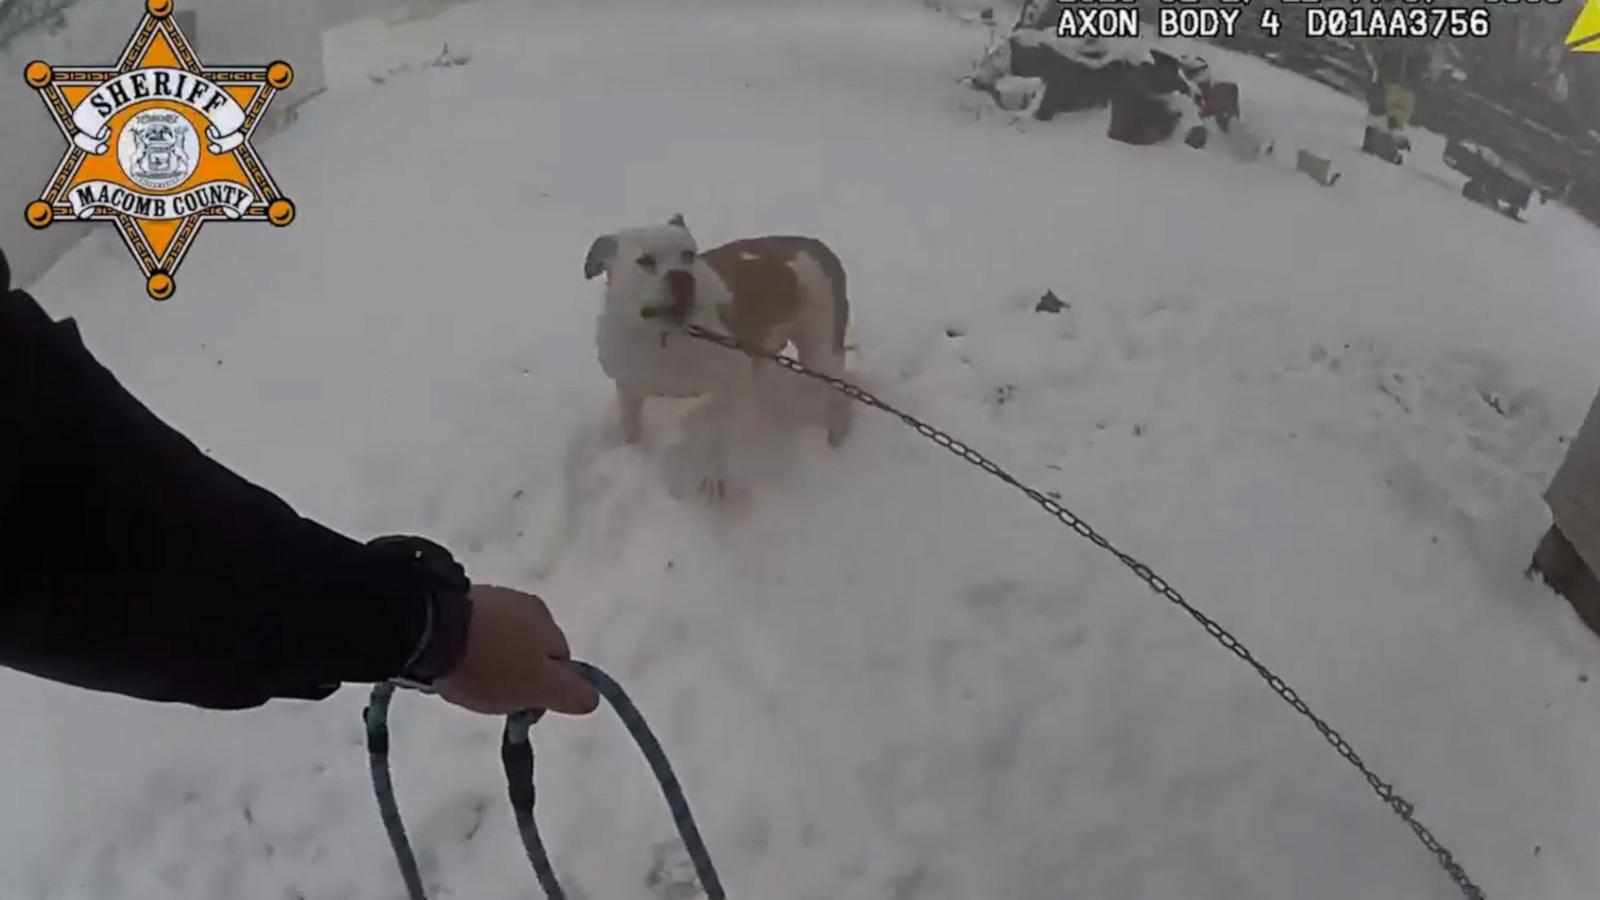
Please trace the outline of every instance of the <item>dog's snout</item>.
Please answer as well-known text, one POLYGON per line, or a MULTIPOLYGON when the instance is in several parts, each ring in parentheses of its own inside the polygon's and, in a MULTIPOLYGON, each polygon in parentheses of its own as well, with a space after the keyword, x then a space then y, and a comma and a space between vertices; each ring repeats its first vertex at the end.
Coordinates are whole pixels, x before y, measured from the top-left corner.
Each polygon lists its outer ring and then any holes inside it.
POLYGON ((667 296, 664 302, 654 306, 648 306, 641 310, 642 317, 647 320, 664 319, 679 326, 689 319, 693 311, 696 282, 693 275, 689 270, 669 270, 662 278, 665 284, 667 296))
POLYGON ((693 274, 686 270, 673 270, 665 276, 668 289, 673 301, 674 306, 685 309, 692 303, 695 287, 695 280, 693 274))

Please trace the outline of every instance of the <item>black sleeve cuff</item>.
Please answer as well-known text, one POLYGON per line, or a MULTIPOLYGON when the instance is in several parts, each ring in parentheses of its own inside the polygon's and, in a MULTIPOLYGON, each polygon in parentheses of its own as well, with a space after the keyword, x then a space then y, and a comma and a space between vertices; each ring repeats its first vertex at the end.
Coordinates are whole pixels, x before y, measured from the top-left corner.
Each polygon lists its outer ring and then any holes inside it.
POLYGON ((469 594, 470 582, 464 570, 442 546, 419 537, 395 535, 377 538, 368 545, 387 559, 409 570, 424 594, 421 607, 425 618, 419 637, 396 675, 406 681, 430 686, 455 670, 465 655, 472 610, 469 594))

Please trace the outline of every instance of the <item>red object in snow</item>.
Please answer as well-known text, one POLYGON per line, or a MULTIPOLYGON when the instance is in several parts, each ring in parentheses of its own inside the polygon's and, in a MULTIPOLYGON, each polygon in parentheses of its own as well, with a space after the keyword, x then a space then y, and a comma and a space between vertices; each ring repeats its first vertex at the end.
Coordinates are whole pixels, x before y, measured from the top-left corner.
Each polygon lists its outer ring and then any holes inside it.
POLYGON ((1199 85, 1199 110, 1202 117, 1215 118, 1224 128, 1230 120, 1240 117, 1239 88, 1237 83, 1208 81, 1199 85))

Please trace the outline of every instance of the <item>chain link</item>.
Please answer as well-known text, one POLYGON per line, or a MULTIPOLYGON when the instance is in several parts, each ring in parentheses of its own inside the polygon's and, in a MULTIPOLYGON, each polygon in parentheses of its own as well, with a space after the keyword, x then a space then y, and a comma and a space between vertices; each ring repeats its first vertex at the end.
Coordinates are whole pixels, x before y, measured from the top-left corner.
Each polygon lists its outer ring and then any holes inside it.
MULTIPOLYGON (((1379 777, 1341 734, 1314 713, 1294 689, 1254 656, 1252 652, 1231 633, 1192 604, 1147 565, 1118 548, 1060 503, 1019 481, 1015 476, 956 438, 891 405, 867 391, 837 377, 816 372, 788 357, 763 354, 765 358, 800 376, 823 383, 858 402, 894 416, 927 439, 1025 494, 1053 517, 1115 557, 1157 593, 1192 617, 1212 638, 1252 668, 1288 705, 1310 721, 1333 749, 1358 770, 1379 797, 1410 828, 1468 900, 1484 900, 1485 895, 1452 854, 1415 815, 1415 805, 1401 797, 1393 786, 1379 777)), ((732 338, 691 325, 685 327, 690 336, 732 350, 748 352, 732 338)))

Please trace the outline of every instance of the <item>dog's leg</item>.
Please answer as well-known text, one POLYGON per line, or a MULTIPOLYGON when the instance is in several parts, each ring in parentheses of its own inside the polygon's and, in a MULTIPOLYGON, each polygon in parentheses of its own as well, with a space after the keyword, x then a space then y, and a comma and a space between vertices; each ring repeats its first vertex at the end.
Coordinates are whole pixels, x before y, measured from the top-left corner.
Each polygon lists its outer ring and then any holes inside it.
POLYGON ((702 410, 704 430, 701 435, 700 449, 703 464, 698 489, 701 495, 718 502, 727 495, 727 471, 729 432, 734 412, 734 405, 726 394, 717 393, 708 398, 702 410))
MULTIPOLYGON (((839 447, 848 435, 852 427, 856 410, 855 400, 829 387, 830 395, 828 402, 826 418, 827 439, 830 446, 839 447)), ((835 377, 842 377, 845 373, 843 360, 841 355, 834 360, 827 373, 835 377)))
POLYGON ((643 436, 642 412, 644 398, 642 394, 624 387, 618 383, 617 388, 621 424, 624 441, 629 445, 641 443, 643 436))
POLYGON ((700 493, 718 503, 743 492, 749 472, 749 448, 745 439, 752 435, 751 429, 761 427, 759 404, 762 399, 754 379, 736 378, 719 385, 696 411, 694 425, 701 464, 700 493))
MULTIPOLYGON (((829 445, 838 448, 844 441, 852 427, 854 416, 854 401, 832 387, 812 382, 813 389, 823 392, 823 417, 829 445)), ((817 342, 797 340, 797 354, 802 365, 822 375, 838 378, 842 378, 845 373, 843 350, 835 352, 825 344, 818 346, 817 342)))
MULTIPOLYGON (((845 373, 845 336, 849 322, 849 304, 846 298, 844 273, 832 253, 819 244, 798 257, 794 265, 805 295, 804 307, 792 335, 800 362, 813 372, 833 378, 842 378, 845 373)), ((823 393, 819 402, 830 446, 837 447, 844 441, 853 423, 854 401, 830 387, 813 381, 812 388, 823 393)))

